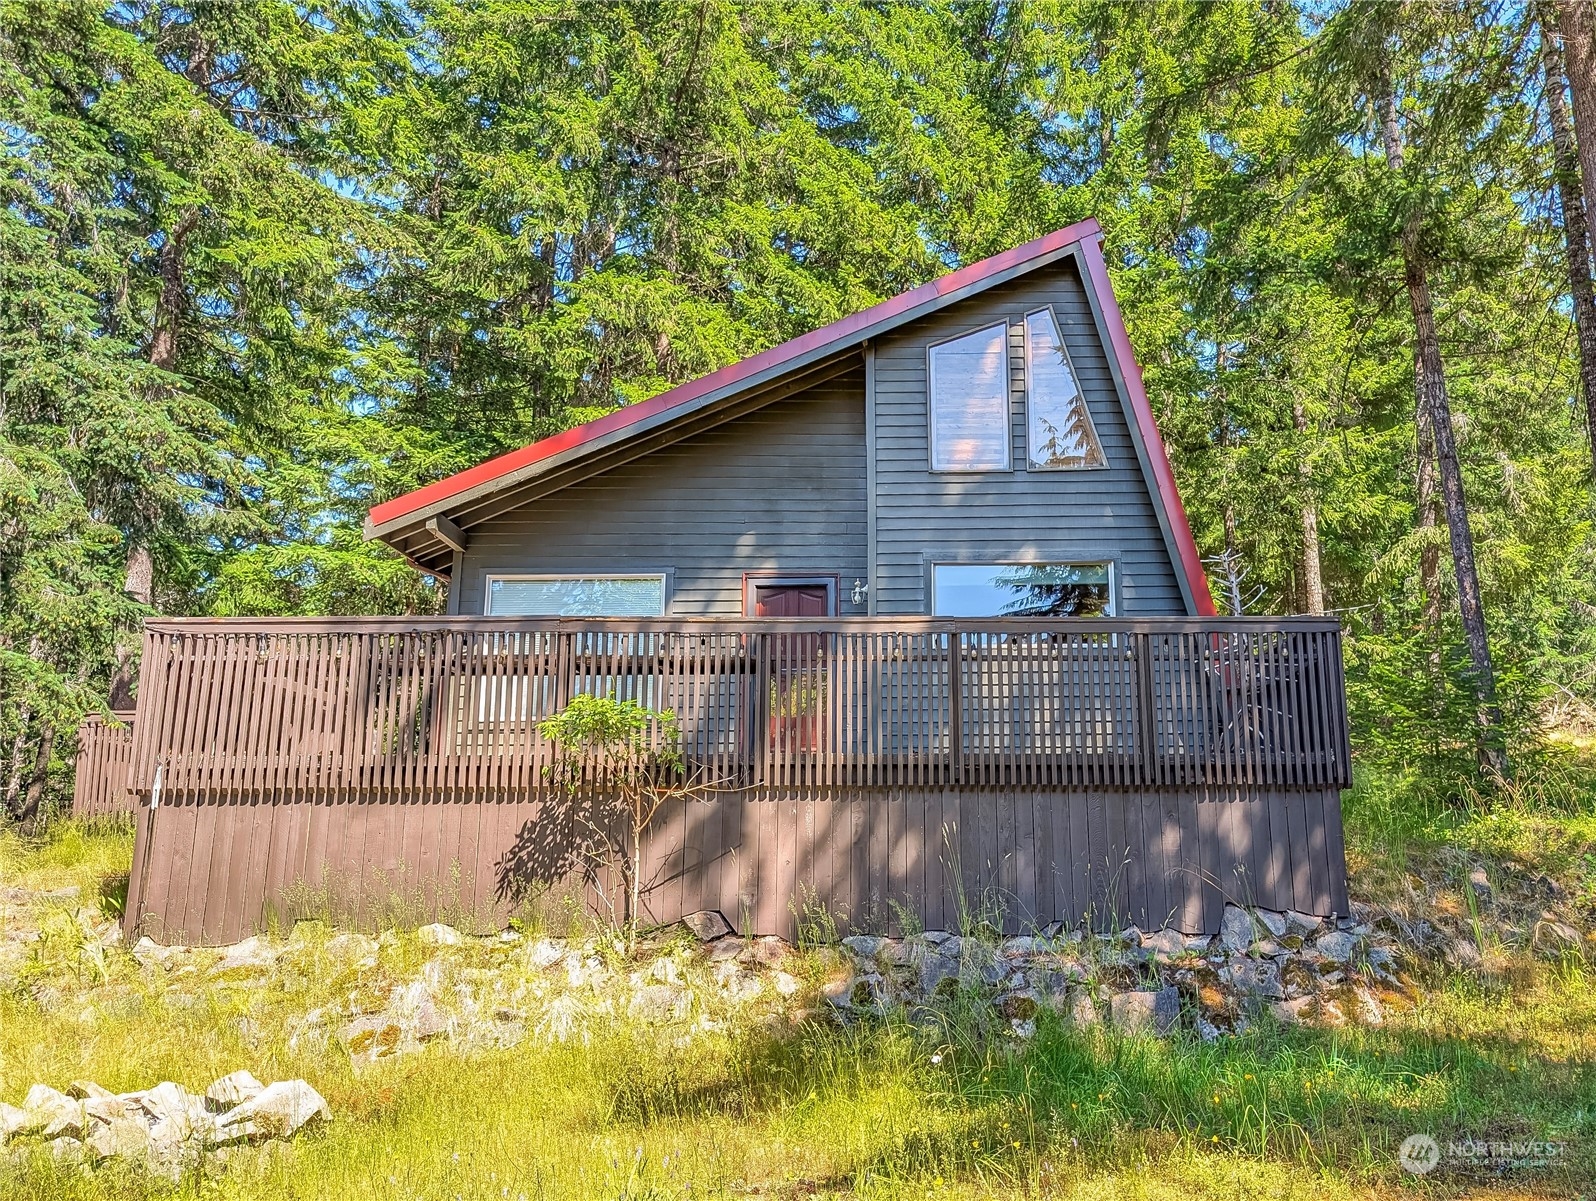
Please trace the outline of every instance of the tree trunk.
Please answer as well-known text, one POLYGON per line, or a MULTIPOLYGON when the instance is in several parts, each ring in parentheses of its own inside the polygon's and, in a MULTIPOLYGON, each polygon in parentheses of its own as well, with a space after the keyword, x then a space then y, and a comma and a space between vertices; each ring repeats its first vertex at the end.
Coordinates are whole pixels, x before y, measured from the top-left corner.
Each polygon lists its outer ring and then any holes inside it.
POLYGON ((8 769, 1 813, 14 816, 23 785, 23 766, 26 756, 28 727, 32 719, 31 705, 23 704, 18 714, 16 732, 8 759, 8 769))
MULTIPOLYGON (((162 288, 157 299, 146 360, 163 371, 176 372, 183 311, 186 300, 184 291, 183 258, 186 241, 197 225, 200 215, 197 208, 188 207, 168 232, 157 259, 162 288)), ((140 527, 153 521, 153 515, 138 514, 127 532, 124 591, 146 608, 153 607, 153 559, 148 540, 149 530, 140 527)), ((113 709, 125 709, 133 705, 133 670, 131 649, 124 646, 116 652, 116 665, 110 685, 110 704, 113 709)))
POLYGON ((1592 245, 1596 245, 1596 198, 1596 15, 1591 0, 1556 0, 1556 9, 1566 55, 1566 66, 1573 111, 1573 121, 1588 235, 1592 245))
MULTIPOLYGON (((1443 509, 1447 521, 1465 640, 1470 655, 1478 726, 1478 749, 1482 765, 1504 776, 1508 765, 1500 741, 1501 718, 1496 699, 1493 665, 1479 585, 1475 555, 1433 309, 1427 267, 1420 242, 1419 214, 1412 212, 1406 217, 1400 237, 1404 276, 1414 323, 1417 396, 1416 409, 1421 449, 1427 427, 1433 443, 1443 509)), ((1404 165, 1393 90, 1388 86, 1382 90, 1382 129, 1388 165, 1398 173, 1404 165)))
MULTIPOLYGON (((1303 536, 1303 573, 1306 610, 1311 614, 1325 613, 1325 605, 1316 507, 1308 490, 1311 484, 1311 472, 1305 461, 1300 468, 1304 489, 1301 517, 1303 536)), ((1298 400, 1294 405, 1293 413, 1295 428, 1300 437, 1306 434, 1308 426, 1304 405, 1298 400)))
POLYGON ((1437 488, 1436 454, 1433 433, 1433 418, 1429 406, 1430 388, 1423 359, 1415 355, 1416 417, 1416 485, 1417 507, 1416 526, 1426 534, 1420 553, 1420 570, 1421 588, 1425 596, 1425 625, 1434 631, 1441 622, 1443 599, 1440 578, 1439 551, 1433 539, 1428 536, 1439 524, 1437 488))
POLYGON ((1551 30, 1541 22, 1541 44, 1548 112, 1554 147, 1554 170, 1560 199, 1570 292, 1580 353, 1580 378, 1593 464, 1593 478, 1596 478, 1596 296, 1593 292, 1587 214, 1581 187, 1581 173, 1575 138, 1564 99, 1565 79, 1562 57, 1551 30))
POLYGON ((17 818, 24 831, 31 834, 38 817, 48 776, 49 758, 53 747, 54 729, 47 723, 40 727, 34 767, 28 782, 17 818))

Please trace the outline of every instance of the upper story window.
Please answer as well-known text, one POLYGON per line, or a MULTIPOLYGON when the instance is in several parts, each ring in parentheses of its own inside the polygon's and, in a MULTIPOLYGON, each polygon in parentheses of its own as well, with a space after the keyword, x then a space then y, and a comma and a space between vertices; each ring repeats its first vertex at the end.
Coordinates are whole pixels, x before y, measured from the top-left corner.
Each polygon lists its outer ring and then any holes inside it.
POLYGON ((665 579, 663 574, 602 576, 596 575, 495 576, 488 579, 487 614, 497 616, 659 617, 665 613, 665 579))
POLYGON ((1009 384, 1008 324, 1003 322, 930 347, 928 353, 931 467, 935 471, 1008 471, 1011 467, 1011 442, 1009 384))
POLYGON ((1114 612, 1111 564, 1107 563, 1014 563, 1006 564, 934 564, 932 568, 933 613, 940 617, 1084 617, 1111 616, 1114 612))
POLYGON ((1107 463, 1051 307, 1028 313, 1025 320, 1028 450, 1029 467, 1033 469, 1074 469, 1104 467, 1107 463))

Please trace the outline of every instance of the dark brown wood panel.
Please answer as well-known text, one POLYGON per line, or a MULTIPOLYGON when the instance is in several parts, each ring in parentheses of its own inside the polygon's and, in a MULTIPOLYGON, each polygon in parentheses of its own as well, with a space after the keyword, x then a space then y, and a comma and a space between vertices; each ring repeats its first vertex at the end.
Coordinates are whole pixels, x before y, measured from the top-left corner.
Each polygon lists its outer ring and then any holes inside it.
POLYGON ((118 713, 108 722, 100 713, 85 717, 77 732, 78 748, 71 813, 75 818, 91 820, 110 818, 133 813, 137 806, 136 797, 129 787, 130 771, 133 748, 133 713, 118 713))
MULTIPOLYGON (((700 908, 717 908, 741 931, 796 937, 800 892, 809 891, 832 910, 843 929, 896 928, 901 913, 913 913, 930 928, 957 927, 962 903, 1000 916, 1010 933, 1037 929, 1052 921, 1164 925, 1213 930, 1226 900, 1341 913, 1346 907, 1344 865, 1329 831, 1338 825, 1339 799, 1334 789, 1282 789, 1249 799, 1222 799, 1196 786, 1170 789, 1112 789, 1050 793, 978 790, 920 795, 870 789, 839 800, 757 799, 753 792, 671 804, 647 850, 648 914, 663 923, 700 908), (1253 881, 1246 869, 1250 845, 1266 836, 1271 815, 1280 811, 1318 832, 1311 853, 1278 878, 1253 881), (1017 815, 1030 812, 1033 847, 1038 823, 1052 830, 1051 854, 1006 852, 1006 863, 954 864, 962 827, 1018 830, 1017 815)), ((161 940, 221 944, 299 917, 330 915, 360 926, 441 918, 486 931, 510 917, 515 885, 525 882, 511 865, 511 847, 536 840, 547 806, 523 797, 419 803, 374 796, 368 801, 231 802, 163 805, 141 813, 129 923, 161 940), (290 871, 271 861, 299 844, 307 849, 290 871), (436 847, 432 859, 416 863, 416 845, 436 847)))

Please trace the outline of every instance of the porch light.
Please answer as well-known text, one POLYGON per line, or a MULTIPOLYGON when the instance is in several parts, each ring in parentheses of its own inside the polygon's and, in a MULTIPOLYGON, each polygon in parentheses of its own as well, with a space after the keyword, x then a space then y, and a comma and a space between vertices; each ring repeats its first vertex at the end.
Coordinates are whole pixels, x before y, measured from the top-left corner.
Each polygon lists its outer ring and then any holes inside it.
POLYGON ((852 605, 856 606, 862 606, 866 604, 869 587, 857 578, 853 583, 850 598, 852 605))

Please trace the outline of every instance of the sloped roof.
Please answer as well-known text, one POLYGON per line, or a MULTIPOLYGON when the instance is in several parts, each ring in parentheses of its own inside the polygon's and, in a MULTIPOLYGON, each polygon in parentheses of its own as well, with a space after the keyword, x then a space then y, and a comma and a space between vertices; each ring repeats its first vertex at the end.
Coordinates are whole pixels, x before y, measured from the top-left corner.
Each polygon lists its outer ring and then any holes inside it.
POLYGON ((469 529, 473 509, 491 516, 491 501, 503 493, 522 490, 591 458, 621 459, 648 432, 669 436, 669 428, 801 373, 824 374, 829 363, 854 354, 865 341, 1073 253, 1078 257, 1089 296, 1109 344, 1111 366, 1133 417, 1132 428, 1153 499, 1190 607, 1200 616, 1216 612, 1203 569, 1102 258, 1098 222, 1087 219, 1005 252, 968 265, 876 305, 643 401, 502 455, 373 507, 365 523, 365 537, 390 544, 424 569, 447 576, 439 557, 449 552, 451 529, 469 529))

